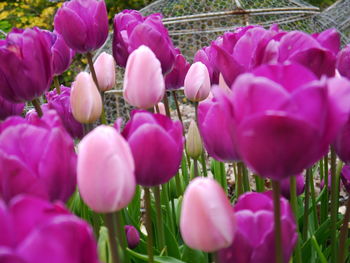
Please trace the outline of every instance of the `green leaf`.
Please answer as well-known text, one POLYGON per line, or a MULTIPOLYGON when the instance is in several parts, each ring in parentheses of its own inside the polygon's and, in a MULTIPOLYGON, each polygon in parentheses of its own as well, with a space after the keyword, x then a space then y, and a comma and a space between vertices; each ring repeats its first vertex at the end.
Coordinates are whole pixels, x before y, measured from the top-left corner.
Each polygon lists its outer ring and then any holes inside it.
POLYGON ((110 252, 108 234, 108 230, 106 227, 102 226, 100 229, 99 234, 98 245, 98 249, 100 261, 104 262, 105 263, 109 263, 110 252))
MULTIPOLYGON (((154 262, 157 263, 187 263, 185 262, 172 257, 166 256, 155 256, 154 258, 154 262)), ((144 261, 148 261, 148 255, 141 254, 127 248, 127 251, 132 258, 136 259, 140 259, 144 261)))
POLYGON ((207 263, 207 257, 205 253, 201 251, 197 250, 194 250, 185 245, 184 245, 182 258, 181 259, 185 262, 190 262, 203 263, 207 263))

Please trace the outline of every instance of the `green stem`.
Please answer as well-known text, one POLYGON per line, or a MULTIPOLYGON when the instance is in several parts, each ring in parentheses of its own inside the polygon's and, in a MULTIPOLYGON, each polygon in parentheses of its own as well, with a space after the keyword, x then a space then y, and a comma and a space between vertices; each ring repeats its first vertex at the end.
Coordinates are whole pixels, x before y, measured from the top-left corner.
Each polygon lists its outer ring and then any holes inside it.
POLYGON ((317 207, 315 194, 314 183, 313 177, 313 173, 311 173, 310 178, 310 185, 311 197, 313 213, 314 225, 316 229, 317 229, 319 225, 318 218, 317 207))
POLYGON ((348 227, 350 216, 350 197, 348 197, 345 215, 344 214, 343 223, 340 231, 339 244, 339 263, 344 263, 346 258, 345 256, 346 246, 346 240, 348 235, 348 231, 349 225, 348 227))
POLYGON ((57 92, 57 94, 61 94, 61 91, 59 81, 58 76, 55 76, 54 79, 54 85, 57 92))
MULTIPOLYGON (((337 185, 336 164, 336 154, 333 148, 331 150, 331 254, 332 262, 335 263, 337 262, 337 224, 336 226, 337 220, 337 214, 338 210, 337 205, 337 189, 338 189, 337 185)), ((323 186, 328 188, 328 185, 323 186)))
POLYGON ((126 251, 127 245, 127 241, 125 232, 124 223, 122 212, 123 211, 117 211, 115 214, 117 230, 117 236, 118 240, 121 245, 124 259, 123 262, 130 262, 130 260, 126 251))
POLYGON ((250 192, 250 185, 248 171, 247 167, 243 164, 243 180, 244 192, 250 192))
POLYGON ((161 199, 164 206, 165 204, 166 210, 166 215, 169 221, 169 223, 172 233, 175 231, 174 221, 171 215, 172 215, 172 213, 169 202, 168 186, 169 182, 165 184, 163 184, 161 194, 161 199))
POLYGON ((322 252, 320 247, 315 237, 316 236, 312 236, 311 240, 312 244, 316 250, 317 253, 320 261, 318 262, 323 263, 327 263, 327 260, 322 252))
POLYGON ((104 107, 105 101, 105 92, 103 91, 100 92, 102 103, 102 110, 100 118, 100 120, 102 124, 107 124, 106 114, 105 111, 104 107))
POLYGON ((237 169, 236 184, 236 188, 237 198, 244 193, 243 188, 243 163, 241 162, 240 161, 237 165, 237 169))
POLYGON ((264 186, 264 179, 263 179, 259 176, 258 175, 254 175, 256 186, 256 191, 259 192, 263 192, 265 191, 264 186))
POLYGON ((172 91, 172 93, 174 100, 177 112, 178 117, 183 127, 184 127, 183 124, 183 122, 181 112, 179 106, 178 100, 177 98, 176 91, 172 91))
POLYGON ((193 159, 194 171, 194 178, 198 177, 199 176, 198 167, 198 163, 197 159, 193 159))
POLYGON ((39 117, 42 117, 43 115, 42 108, 41 110, 40 102, 38 98, 34 98, 31 102, 32 102, 32 104, 34 107, 39 117))
POLYGON ((175 180, 176 186, 177 196, 181 196, 183 192, 182 189, 182 182, 181 182, 179 173, 178 172, 175 176, 175 180))
MULTIPOLYGON (((297 199, 296 182, 296 178, 295 176, 291 176, 290 179, 290 201, 293 211, 296 223, 297 223, 298 226, 298 218, 297 199)), ((297 263, 301 263, 302 262, 301 255, 301 251, 300 236, 298 228, 297 227, 298 238, 294 253, 295 253, 294 257, 294 261, 297 263)))
POLYGON ((147 240, 148 263, 152 263, 154 262, 153 247, 153 232, 152 225, 151 212, 151 208, 150 191, 148 187, 144 187, 144 199, 146 211, 146 220, 147 240))
MULTIPOLYGON (((157 224, 157 232, 159 243, 159 250, 161 251, 166 247, 165 242, 164 228, 162 215, 161 206, 160 190, 160 186, 158 185, 153 188, 155 199, 156 210, 157 224)), ((165 249, 165 254, 167 254, 167 252, 165 249)))
POLYGON ((309 206, 310 194, 309 192, 310 184, 311 168, 309 168, 308 170, 307 168, 306 175, 305 191, 304 208, 303 224, 303 228, 302 237, 305 242, 306 241, 308 233, 309 213, 309 206))
POLYGON ((275 229, 274 233, 275 239, 275 262, 278 263, 283 263, 282 246, 282 239, 281 224, 280 193, 280 184, 278 181, 272 180, 273 195, 274 207, 274 220, 275 226, 274 224, 275 229))
POLYGON ((203 173, 203 176, 206 177, 208 176, 207 173, 206 159, 205 155, 205 151, 203 150, 201 154, 200 160, 201 160, 202 169, 203 173))
POLYGON ((166 91, 163 98, 163 102, 165 107, 166 114, 170 119, 171 117, 169 103, 167 95, 167 93, 166 91))
POLYGON ((116 234, 114 222, 114 217, 112 213, 107 213, 105 216, 105 222, 107 229, 108 227, 108 232, 110 247, 111 252, 112 260, 113 263, 117 263, 121 262, 119 257, 119 253, 118 251, 119 249, 116 240, 116 234))
MULTIPOLYGON (((323 223, 328 217, 329 196, 328 183, 328 155, 326 155, 323 160, 322 165, 323 163, 323 168, 322 170, 323 174, 322 176, 324 184, 324 189, 323 189, 325 192, 321 200, 321 212, 320 210, 321 216, 321 223, 323 223)), ((321 173, 321 168, 320 171, 321 173)))

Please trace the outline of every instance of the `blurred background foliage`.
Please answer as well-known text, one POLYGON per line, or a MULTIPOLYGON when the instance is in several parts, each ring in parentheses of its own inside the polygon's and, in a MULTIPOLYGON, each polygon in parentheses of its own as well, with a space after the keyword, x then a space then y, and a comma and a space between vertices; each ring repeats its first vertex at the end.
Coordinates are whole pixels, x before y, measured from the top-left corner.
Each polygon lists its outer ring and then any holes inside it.
MULTIPOLYGON (((53 19, 57 9, 62 6, 64 1, 46 0, 0 0, 0 39, 5 38, 6 33, 10 31, 13 27, 24 28, 37 26, 44 29, 51 30, 53 29, 53 19)), ((105 0, 109 13, 110 25, 113 25, 112 21, 115 14, 125 9, 140 9, 154 1, 155 0, 105 0)), ((78 53, 70 69, 60 77, 60 82, 69 86, 76 73, 84 69, 87 63, 86 59, 78 53)), ((335 0, 306 0, 310 3, 321 8, 325 8, 335 2, 335 0)))

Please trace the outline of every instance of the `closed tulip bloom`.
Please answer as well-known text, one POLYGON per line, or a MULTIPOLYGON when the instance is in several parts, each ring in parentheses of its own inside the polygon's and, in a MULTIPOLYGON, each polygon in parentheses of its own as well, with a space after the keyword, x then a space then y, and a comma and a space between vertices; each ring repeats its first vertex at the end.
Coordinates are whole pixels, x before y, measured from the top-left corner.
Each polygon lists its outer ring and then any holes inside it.
POLYGON ((0 241, 0 262, 43 263, 51 262, 54 263, 76 263, 80 262, 89 263, 99 263, 98 257, 97 246, 91 227, 83 220, 72 214, 60 203, 50 203, 45 200, 29 196, 21 196, 14 199, 6 206, 0 198, 0 230, 1 234, 0 241))
POLYGON ((177 173, 181 162, 183 149, 183 141, 182 126, 179 121, 173 121, 167 117, 161 114, 153 114, 143 111, 133 111, 131 118, 125 127, 122 133, 127 140, 132 151, 135 162, 135 172, 137 184, 144 186, 154 186, 166 183, 177 173))
MULTIPOLYGON (((283 196, 288 199, 290 199, 290 178, 286 178, 280 181, 281 191, 282 196, 283 196)), ((297 196, 301 195, 304 191, 305 187, 305 179, 303 174, 299 174, 297 175, 296 176, 296 192, 297 196)))
POLYGON ((79 191, 85 203, 94 211, 102 213, 109 213, 121 210, 131 201, 135 190, 135 177, 134 173, 135 169, 134 162, 130 148, 125 140, 114 128, 106 126, 99 126, 83 138, 78 147, 78 156, 77 175, 79 191))
POLYGON ((152 51, 152 50, 145 46, 141 46, 130 54, 125 71, 123 91, 124 99, 131 105, 141 109, 148 109, 152 107, 162 100, 165 92, 165 85, 160 63, 152 51))
MULTIPOLYGON (((237 225, 237 231, 232 245, 228 248, 223 249, 218 252, 220 261, 222 263, 275 263, 274 216, 272 194, 271 192, 261 193, 254 193, 250 192, 240 196, 234 208, 237 225)), ((296 224, 289 202, 285 199, 281 197, 280 202, 281 207, 282 245, 283 262, 288 263, 298 238, 296 230, 296 224)))
POLYGON ((197 63, 192 64, 189 70, 188 71, 184 81, 184 92, 186 97, 190 100, 196 102, 201 101, 207 98, 210 92, 210 86, 211 88, 209 73, 207 68, 204 64, 200 62, 195 62, 197 63))
POLYGON ((140 236, 138 231, 134 226, 130 225, 125 225, 125 230, 128 246, 131 249, 133 249, 137 247, 140 242, 140 236))
POLYGON ((98 57, 94 63, 94 69, 95 69, 98 82, 100 91, 106 91, 110 90, 114 87, 116 79, 115 74, 116 76, 115 67, 116 67, 115 62, 113 56, 105 52, 102 52, 98 57))
POLYGON ((216 181, 210 178, 196 178, 190 183, 185 192, 182 204, 180 220, 180 229, 183 240, 189 247, 207 252, 214 252, 230 246, 233 242, 236 229, 236 221, 233 209, 224 191, 216 181))
POLYGON ((234 106, 235 120, 236 127, 235 132, 240 155, 247 165, 261 176, 279 180, 300 173, 322 157, 328 150, 329 145, 334 139, 339 129, 346 120, 349 110, 349 106, 347 102, 349 98, 350 86, 344 79, 335 78, 328 81, 323 80, 319 81, 313 73, 300 65, 292 64, 288 65, 268 65, 259 67, 250 74, 243 74, 237 79, 232 88, 233 92, 232 102, 234 106), (296 80, 295 75, 303 76, 296 80))
POLYGON ((51 45, 46 37, 46 33, 37 28, 24 30, 15 28, 7 35, 6 40, 0 40, 0 96, 14 103, 30 101, 44 93, 50 86, 53 75, 53 71, 51 53, 50 49, 51 45))
POLYGON ((197 126, 195 121, 191 121, 188 132, 186 142, 186 151, 189 156, 195 159, 199 158, 203 150, 202 142, 200 134, 197 126))
POLYGON ((224 162, 231 162, 240 159, 234 134, 235 132, 235 123, 233 106, 230 101, 230 93, 216 86, 212 91, 215 97, 200 102, 198 108, 198 117, 199 129, 204 142, 204 146, 209 155, 215 159, 224 162))
POLYGON ((100 116, 102 112, 102 101, 101 96, 90 74, 86 72, 82 72, 77 75, 75 80, 72 85, 70 100, 73 115, 75 119, 81 123, 92 123, 96 121, 100 116))
POLYGON ((171 90, 180 88, 184 86, 184 81, 187 73, 190 67, 190 65, 183 56, 182 54, 177 54, 175 58, 174 66, 171 71, 165 77, 165 85, 167 90, 171 90))
POLYGON ((51 33, 52 35, 52 42, 53 44, 51 48, 53 64, 53 70, 55 75, 60 75, 66 71, 69 67, 70 66, 75 55, 75 54, 74 50, 68 47, 64 40, 62 36, 54 32, 55 33, 51 33))
POLYGON ((350 79, 350 66, 349 68, 350 62, 350 45, 348 45, 345 47, 338 53, 337 58, 337 63, 336 61, 338 71, 341 75, 350 79))
POLYGON ((7 100, 0 96, 0 120, 4 120, 8 117, 15 115, 19 115, 23 112, 25 104, 23 103, 13 103, 7 100))
POLYGON ((74 49, 77 53, 86 53, 100 48, 106 40, 108 36, 108 16, 106 6, 104 0, 72 0, 64 3, 62 7, 57 12, 54 19, 54 26, 56 31, 61 34, 64 40, 70 48, 74 49))
POLYGON ((8 201, 16 195, 25 194, 29 194, 43 198, 51 201, 58 200, 67 201, 75 190, 76 182, 76 157, 73 140, 65 130, 58 115, 53 111, 48 111, 41 119, 34 115, 28 120, 18 117, 12 117, 0 124, 0 197, 6 201, 8 201))

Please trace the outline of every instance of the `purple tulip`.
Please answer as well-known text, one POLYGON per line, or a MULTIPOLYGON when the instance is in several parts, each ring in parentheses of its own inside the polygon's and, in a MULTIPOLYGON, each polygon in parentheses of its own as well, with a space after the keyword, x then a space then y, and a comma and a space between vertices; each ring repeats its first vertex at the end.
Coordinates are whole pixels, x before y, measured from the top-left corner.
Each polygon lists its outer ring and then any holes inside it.
POLYGON ((340 176, 340 177, 345 188, 348 193, 350 193, 350 167, 349 165, 345 165, 342 169, 340 176))
POLYGON ((165 86, 167 90, 171 90, 180 88, 184 86, 184 81, 187 73, 190 67, 190 65, 184 57, 180 54, 179 54, 177 55, 176 55, 173 69, 165 76, 165 86))
POLYGON ((131 249, 133 249, 137 247, 140 242, 140 236, 138 231, 134 226, 130 225, 125 225, 125 230, 128 246, 131 249))
POLYGON ((45 263, 49 262, 56 263, 75 263, 79 262, 90 263, 98 263, 97 245, 91 228, 87 223, 69 212, 62 204, 58 203, 52 204, 44 200, 29 196, 20 196, 12 201, 7 207, 0 198, 0 262, 7 263, 45 263))
POLYGON ((313 37, 325 48, 329 50, 335 55, 337 55, 340 49, 341 43, 340 35, 336 29, 335 28, 331 28, 321 32, 312 34, 313 37))
POLYGON ((172 68, 174 63, 175 57, 179 52, 179 51, 175 49, 167 31, 162 22, 162 16, 159 14, 152 14, 144 18, 138 11, 132 10, 124 10, 124 11, 116 15, 114 19, 113 55, 118 65, 125 68, 130 53, 142 45, 148 46, 154 53, 162 65, 162 71, 164 74, 169 72, 172 68))
MULTIPOLYGON (((290 178, 286 178, 280 181, 281 191, 282 196, 283 196, 288 199, 290 199, 290 178)), ((305 187, 305 180, 303 174, 299 174, 297 175, 296 176, 296 194, 297 196, 301 195, 304 191, 305 187)))
MULTIPOLYGON (((223 249, 218 252, 221 263, 270 263, 275 262, 274 218, 272 192, 260 193, 254 193, 250 192, 243 195, 239 198, 234 208, 237 224, 237 230, 236 235, 232 244, 229 248, 223 249)), ((283 257, 283 262, 288 263, 291 256, 295 245, 297 241, 297 236, 295 220, 289 203, 285 198, 280 198, 281 210, 282 239, 283 257)))
POLYGON ((104 0, 72 0, 64 3, 62 7, 56 13, 54 21, 55 31, 62 35, 64 40, 70 48, 80 53, 86 53, 100 48, 105 42, 108 36, 108 16, 106 6, 104 0))
POLYGON ((131 119, 126 125, 122 133, 127 140, 131 148, 135 163, 135 174, 137 184, 144 186, 154 186, 168 182, 177 172, 182 159, 183 143, 182 124, 178 121, 173 121, 167 117, 161 114, 153 114, 143 111, 133 111, 131 119))
POLYGON ((63 127, 59 116, 53 111, 48 111, 41 119, 34 115, 28 120, 18 117, 12 117, 0 124, 0 196, 7 202, 14 196, 25 193, 37 196, 51 201, 58 200, 67 201, 75 189, 76 181, 76 157, 73 140, 68 134, 63 127))
POLYGON ((313 73, 300 65, 295 64, 285 65, 263 65, 249 73, 241 75, 232 86, 233 94, 232 100, 234 107, 236 131, 236 139, 240 155, 245 162, 256 172, 262 176, 278 180, 300 173, 319 159, 328 151, 328 146, 334 139, 336 134, 345 121, 349 111, 350 84, 346 80, 334 78, 328 81, 323 80, 319 81, 313 73), (299 79, 294 76, 301 76, 299 79))
POLYGON ((13 103, 5 99, 0 96, 0 120, 5 120, 7 117, 15 115, 19 115, 23 112, 25 104, 23 103, 13 103))
POLYGON ((52 80, 53 74, 51 53, 50 49, 51 45, 46 37, 46 33, 37 28, 24 30, 14 28, 7 36, 6 40, 0 40, 0 96, 8 100, 16 103, 20 102, 29 101, 43 94, 50 86, 52 80))
POLYGON ((213 88, 211 92, 215 95, 212 99, 208 99, 199 103, 198 112, 198 118, 199 128, 204 144, 205 148, 210 156, 219 161, 232 161, 240 159, 238 153, 234 135, 235 125, 233 110, 233 108, 230 102, 230 95, 225 93, 224 89, 217 88, 213 88))
POLYGON ((337 58, 337 68, 340 74, 345 77, 350 78, 350 45, 348 45, 345 47, 338 53, 337 58))

